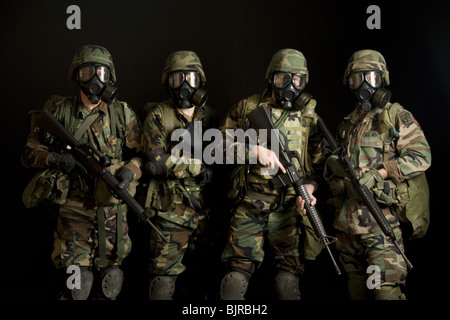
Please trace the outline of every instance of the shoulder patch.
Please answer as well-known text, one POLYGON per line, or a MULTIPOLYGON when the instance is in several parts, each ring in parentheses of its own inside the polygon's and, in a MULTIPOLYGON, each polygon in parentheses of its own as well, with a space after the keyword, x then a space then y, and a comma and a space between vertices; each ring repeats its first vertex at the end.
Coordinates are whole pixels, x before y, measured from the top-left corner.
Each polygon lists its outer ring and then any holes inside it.
POLYGON ((399 112, 399 117, 403 124, 408 127, 408 126, 412 124, 413 122, 412 118, 409 112, 401 112, 400 114, 399 112))

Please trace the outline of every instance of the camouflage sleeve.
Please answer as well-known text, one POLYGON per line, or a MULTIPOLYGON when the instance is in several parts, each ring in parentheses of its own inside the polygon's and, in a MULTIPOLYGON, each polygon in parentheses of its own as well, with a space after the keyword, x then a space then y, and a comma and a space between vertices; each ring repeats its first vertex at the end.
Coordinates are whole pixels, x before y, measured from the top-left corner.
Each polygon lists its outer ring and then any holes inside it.
POLYGON ((245 107, 247 103, 247 99, 243 99, 233 106, 228 112, 222 122, 219 128, 223 136, 224 149, 224 153, 226 157, 226 163, 248 163, 249 160, 250 146, 244 142, 240 141, 236 139, 236 130, 239 129, 245 130, 243 123, 244 123, 244 119, 241 119, 245 107))
POLYGON ((129 104, 124 103, 124 109, 125 129, 126 133, 125 142, 124 148, 126 148, 130 151, 129 153, 131 158, 125 166, 131 170, 135 174, 135 179, 139 179, 142 174, 141 167, 142 169, 142 159, 136 155, 139 154, 141 150, 141 146, 140 125, 139 120, 136 116, 135 112, 127 105, 129 104))
MULTIPOLYGON (((148 113, 144 122, 142 136, 142 152, 150 152, 159 149, 163 149, 165 153, 171 153, 171 139, 167 131, 163 125, 163 114, 160 108, 156 107, 148 113)), ((202 164, 194 159, 188 159, 185 157, 175 157, 171 155, 166 162, 169 174, 179 178, 185 178, 195 176, 199 174, 202 164)))
POLYGON ((427 140, 419 124, 410 112, 402 108, 396 117, 396 128, 398 128, 398 139, 396 143, 396 157, 391 158, 383 164, 390 176, 397 184, 411 178, 422 172, 426 171, 431 166, 431 151, 427 140))

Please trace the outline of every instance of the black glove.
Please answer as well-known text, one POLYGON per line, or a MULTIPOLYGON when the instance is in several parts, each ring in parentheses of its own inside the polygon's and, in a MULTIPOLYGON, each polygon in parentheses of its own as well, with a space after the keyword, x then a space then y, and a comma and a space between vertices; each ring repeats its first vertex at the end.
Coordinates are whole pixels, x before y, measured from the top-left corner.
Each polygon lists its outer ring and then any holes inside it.
POLYGON ((209 167, 202 165, 202 167, 200 173, 196 176, 195 177, 196 182, 199 184, 206 184, 212 182, 213 174, 213 170, 209 167))
POLYGON ((48 161, 50 167, 53 168, 57 169, 64 173, 70 173, 77 165, 81 168, 83 167, 82 166, 75 158, 71 153, 61 153, 51 152, 49 156, 48 161))
POLYGON ((120 167, 117 171, 115 175, 119 182, 119 183, 118 187, 124 190, 128 191, 130 186, 130 184, 133 180, 134 178, 134 174, 129 168, 125 167, 120 167))
POLYGON ((153 151, 145 153, 145 157, 149 160, 144 164, 144 169, 151 177, 156 178, 168 178, 168 169, 165 163, 169 157, 169 154, 164 153, 164 149, 158 149, 153 151))

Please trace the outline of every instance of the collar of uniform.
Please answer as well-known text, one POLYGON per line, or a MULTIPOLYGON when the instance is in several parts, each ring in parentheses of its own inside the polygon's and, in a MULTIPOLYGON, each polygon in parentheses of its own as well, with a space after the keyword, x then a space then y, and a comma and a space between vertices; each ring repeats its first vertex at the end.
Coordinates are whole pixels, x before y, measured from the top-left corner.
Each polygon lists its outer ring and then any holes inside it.
MULTIPOLYGON (((196 106, 192 117, 192 121, 198 121, 204 118, 205 112, 204 113, 205 109, 202 105, 202 107, 198 107, 196 106)), ((176 111, 176 115, 179 120, 185 122, 185 123, 188 122, 186 115, 182 112, 182 109, 175 106, 172 107, 174 107, 176 111)))
POLYGON ((362 117, 359 109, 355 108, 350 114, 345 117, 344 116, 344 120, 348 120, 354 124, 358 124, 359 123, 368 121, 371 119, 380 111, 379 108, 372 108, 370 111, 363 115, 365 117, 362 117))
POLYGON ((78 104, 77 113, 77 117, 83 119, 84 119, 91 114, 97 113, 97 112, 101 115, 99 116, 104 116, 107 112, 107 105, 105 102, 101 101, 99 105, 98 105, 91 111, 90 111, 81 103, 78 104))

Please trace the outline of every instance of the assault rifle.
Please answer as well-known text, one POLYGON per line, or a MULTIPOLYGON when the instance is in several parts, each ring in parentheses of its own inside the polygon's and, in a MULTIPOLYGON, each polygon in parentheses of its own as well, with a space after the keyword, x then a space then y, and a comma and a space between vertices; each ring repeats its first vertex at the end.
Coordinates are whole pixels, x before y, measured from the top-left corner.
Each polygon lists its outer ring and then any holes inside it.
POLYGON ((319 127, 323 133, 325 138, 333 151, 338 157, 353 186, 357 191, 361 199, 368 208, 376 221, 385 235, 388 236, 391 241, 396 247, 399 252, 403 257, 408 267, 412 270, 413 266, 401 249, 397 241, 397 239, 391 226, 387 220, 378 204, 374 198, 371 192, 366 185, 361 185, 359 182, 359 178, 355 170, 352 165, 351 161, 347 155, 343 146, 337 143, 333 136, 327 127, 323 119, 319 117, 317 122, 319 127))
POLYGON ((81 165, 86 175, 92 179, 99 177, 108 185, 112 194, 116 197, 122 199, 124 203, 136 213, 139 219, 145 220, 158 234, 165 242, 168 242, 167 238, 160 231, 147 217, 146 219, 145 211, 129 192, 119 186, 119 182, 106 168, 103 161, 97 159, 104 159, 98 151, 90 143, 82 144, 77 141, 69 132, 51 113, 44 109, 37 122, 37 126, 48 133, 54 136, 66 145, 66 149, 70 152, 81 165))
MULTIPOLYGON (((265 129, 274 134, 277 141, 270 141, 272 146, 274 146, 274 142, 278 145, 279 155, 279 160, 286 170, 286 173, 280 173, 270 181, 275 188, 292 185, 297 195, 302 197, 304 199, 307 215, 312 224, 314 231, 326 249, 331 259, 337 274, 340 276, 341 272, 330 250, 329 245, 336 241, 334 237, 327 235, 316 208, 311 205, 311 200, 305 186, 305 180, 306 174, 301 162, 300 156, 297 151, 291 151, 287 149, 281 141, 278 132, 275 128, 267 109, 265 105, 263 105, 258 107, 247 115, 247 117, 252 124, 258 129, 265 129), (293 164, 293 158, 296 158, 301 168, 301 176, 293 164)), ((268 143, 271 138, 272 134, 268 134, 268 143)))

